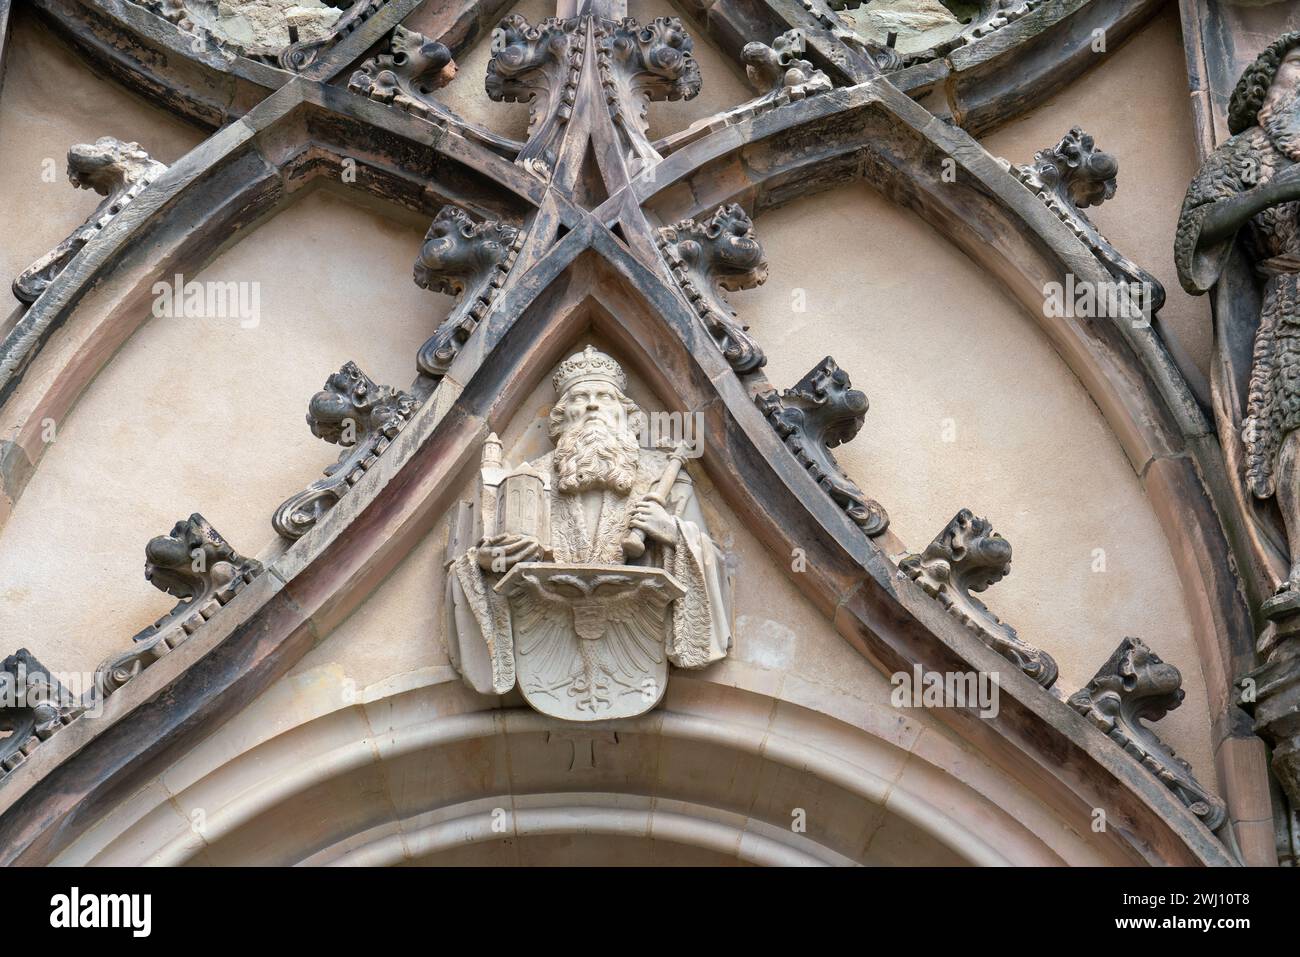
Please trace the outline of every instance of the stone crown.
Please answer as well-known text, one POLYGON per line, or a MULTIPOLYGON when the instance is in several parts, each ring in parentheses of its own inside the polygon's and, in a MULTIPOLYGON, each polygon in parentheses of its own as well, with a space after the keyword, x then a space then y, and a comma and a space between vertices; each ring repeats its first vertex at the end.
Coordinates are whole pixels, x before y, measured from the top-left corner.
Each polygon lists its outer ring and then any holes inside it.
POLYGON ((575 383, 582 380, 599 379, 609 382, 618 388, 620 392, 626 392, 626 376, 619 364, 609 356, 596 350, 593 346, 588 345, 583 352, 572 356, 559 365, 553 376, 553 384, 557 396, 563 396, 567 389, 575 383))

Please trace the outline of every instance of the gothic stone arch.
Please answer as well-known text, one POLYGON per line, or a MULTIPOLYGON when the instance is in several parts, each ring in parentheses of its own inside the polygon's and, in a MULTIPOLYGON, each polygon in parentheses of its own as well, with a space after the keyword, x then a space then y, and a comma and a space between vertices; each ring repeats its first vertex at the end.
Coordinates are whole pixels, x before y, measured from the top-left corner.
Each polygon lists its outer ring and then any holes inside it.
MULTIPOLYGON (((1244 756, 1262 755, 1262 742, 1243 732, 1230 689, 1252 654, 1253 630, 1220 516, 1230 485, 1212 427, 1158 330, 1103 310, 1094 318, 1046 318, 1043 286, 1069 280, 1102 286, 1145 275, 1095 232, 1074 192, 1114 176, 1079 130, 1029 168, 1000 163, 971 136, 1030 107, 1081 73, 1089 60, 1077 37, 1104 29, 1117 44, 1158 6, 1136 0, 995 3, 952 41, 906 54, 854 34, 819 0, 690 7, 720 49, 747 64, 757 98, 653 143, 643 122, 647 101, 694 96, 700 81, 685 28, 675 19, 636 24, 614 0, 560 0, 556 19, 530 26, 491 1, 433 6, 408 0, 353 5, 338 32, 272 53, 233 45, 183 15, 122 0, 34 0, 32 7, 98 71, 215 132, 170 169, 123 170, 92 230, 23 278, 24 306, 0 347, 0 469, 5 517, 41 465, 41 423, 62 417, 147 315, 156 276, 194 272, 249 228, 326 180, 433 219, 415 279, 460 297, 417 358, 403 398, 345 366, 308 418, 329 439, 329 403, 360 382, 381 407, 341 460, 347 481, 320 484, 276 519, 285 541, 255 561, 240 557, 197 515, 148 552, 156 575, 173 548, 204 542, 226 571, 176 585, 183 604, 104 668, 103 716, 36 714, 0 780, 0 861, 24 864, 112 856, 111 823, 127 798, 253 703, 366 598, 446 512, 477 469, 484 441, 503 429, 559 361, 595 334, 668 410, 701 418, 710 436, 694 464, 783 569, 797 550, 807 567, 787 573, 834 632, 881 672, 998 673, 1002 708, 990 719, 970 707, 943 710, 944 726, 1083 829, 1101 805, 1110 824, 1076 860, 1214 865, 1266 859, 1252 815, 1270 784, 1244 756), (883 508, 837 467, 828 448, 853 435, 840 420, 817 425, 817 407, 854 416, 849 380, 831 361, 782 394, 762 373, 764 353, 721 292, 761 282, 766 270, 750 217, 820 189, 860 179, 917 215, 989 271, 1038 324, 1097 404, 1151 498, 1176 556, 1219 729, 1224 800, 1205 790, 1146 727, 1105 720, 1103 702, 1117 667, 1140 674, 1126 713, 1153 716, 1172 705, 1142 682, 1169 669, 1139 643, 1128 643, 1069 704, 1052 686, 1055 665, 973 599, 1007 559, 982 567, 953 556, 1001 554, 996 535, 965 511, 928 548, 896 538, 883 508), (521 144, 456 115, 437 101, 438 69, 491 29, 488 93, 495 99, 532 101, 529 138, 521 144), (434 34, 415 36, 400 25, 417 20, 434 34)), ((411 733, 499 739, 512 748, 565 728, 517 707, 411 733)), ((960 821, 901 800, 894 810, 966 862, 993 863, 999 856, 960 821)), ((746 859, 763 862, 852 858, 846 847, 768 837, 746 859)), ((609 733, 691 737, 692 706, 626 719, 609 733)), ((666 838, 702 848, 728 843, 743 821, 700 833, 688 813, 664 822, 666 838)), ((360 826, 330 840, 375 863, 406 854, 360 826)), ((595 816, 612 835, 641 828, 636 805, 606 801, 595 816)), ((1026 861, 1071 857, 1002 821, 1026 861)), ((573 804, 537 802, 532 826, 545 833, 573 804)), ((185 841, 155 847, 158 861, 187 860, 185 841)), ((838 754, 814 778, 850 774, 851 760, 838 754)), ((432 856, 448 837, 435 828, 419 838, 432 856)), ((488 789, 463 796, 468 806, 500 797, 488 789)), ((712 689, 710 707, 725 712, 731 698, 712 689)), ((452 694, 437 681, 413 695, 452 694)), ((717 796, 681 796, 714 808, 717 796)))

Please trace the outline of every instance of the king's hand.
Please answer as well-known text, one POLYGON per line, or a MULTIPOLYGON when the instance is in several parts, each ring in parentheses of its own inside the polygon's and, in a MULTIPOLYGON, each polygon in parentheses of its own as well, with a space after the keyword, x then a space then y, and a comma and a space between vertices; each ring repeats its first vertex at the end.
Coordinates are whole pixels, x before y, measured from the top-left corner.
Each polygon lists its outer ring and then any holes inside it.
POLYGON ((649 492, 634 508, 630 524, 632 528, 641 530, 647 538, 664 545, 674 545, 676 541, 676 528, 674 520, 658 497, 649 492))
POLYGON ((483 570, 498 573, 505 573, 516 564, 523 562, 538 561, 543 558, 543 547, 537 539, 531 536, 504 534, 486 537, 479 545, 477 551, 477 560, 483 570))

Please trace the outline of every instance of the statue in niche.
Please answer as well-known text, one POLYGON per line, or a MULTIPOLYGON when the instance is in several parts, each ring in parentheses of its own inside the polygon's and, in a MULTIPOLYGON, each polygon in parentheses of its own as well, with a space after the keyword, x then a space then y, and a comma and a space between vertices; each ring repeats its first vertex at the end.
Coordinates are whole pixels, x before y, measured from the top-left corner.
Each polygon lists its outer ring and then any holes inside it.
POLYGON ((1235 135, 1209 156, 1187 190, 1175 240, 1175 260, 1183 287, 1191 294, 1204 294, 1222 277, 1239 233, 1264 285, 1241 434, 1245 449, 1244 480, 1251 494, 1260 500, 1276 499, 1284 525, 1290 557, 1288 575, 1262 609, 1265 617, 1274 618, 1300 610, 1300 185, 1300 32, 1285 34, 1263 51, 1242 76, 1229 103, 1229 130, 1235 135))
POLYGON ((699 669, 726 656, 731 643, 731 588, 724 556, 709 534, 685 465, 690 450, 685 444, 669 453, 639 446, 645 414, 626 394, 626 376, 616 361, 590 346, 560 364, 552 378, 557 400, 549 416, 549 435, 555 451, 512 469, 504 462, 498 437, 490 435, 483 450, 478 516, 464 503, 454 522, 448 548, 448 644, 453 663, 470 686, 483 693, 506 694, 517 685, 531 706, 548 715, 576 722, 628 717, 651 710, 664 694, 668 664, 699 669))

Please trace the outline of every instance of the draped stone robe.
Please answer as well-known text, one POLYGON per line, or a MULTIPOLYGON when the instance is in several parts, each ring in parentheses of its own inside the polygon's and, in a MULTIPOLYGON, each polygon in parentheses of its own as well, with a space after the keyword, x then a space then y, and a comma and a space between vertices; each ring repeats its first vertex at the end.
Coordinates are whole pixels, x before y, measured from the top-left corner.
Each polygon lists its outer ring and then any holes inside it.
MULTIPOLYGON (((731 643, 731 594, 724 556, 709 536, 692 483, 684 467, 672 488, 666 508, 674 518, 675 536, 673 548, 659 546, 647 538, 647 551, 636 564, 664 568, 686 589, 686 596, 673 602, 671 629, 665 646, 669 662, 683 668, 699 668, 725 657, 731 643)), ((506 694, 515 684, 514 651, 508 601, 492 589, 501 576, 483 571, 478 562, 478 547, 472 547, 460 556, 450 556, 447 590, 448 647, 451 659, 468 685, 482 693, 506 694)), ((629 495, 604 489, 597 528, 588 528, 581 495, 555 492, 551 452, 529 465, 539 473, 551 475, 550 508, 551 544, 555 563, 626 565, 621 543, 629 532, 633 508, 661 477, 669 458, 664 452, 641 449, 637 477, 629 495)))
MULTIPOLYGON (((1250 220, 1243 238, 1265 283, 1259 327, 1255 337, 1247 408, 1241 435, 1247 451, 1246 478, 1252 494, 1265 499, 1275 492, 1274 469, 1283 438, 1300 425, 1300 203, 1290 202, 1261 211, 1250 220)), ((1270 180, 1277 173, 1293 164, 1291 159, 1277 148, 1263 128, 1255 126, 1231 138, 1208 157, 1187 191, 1176 234, 1175 261, 1182 286, 1193 295, 1207 292, 1225 269, 1235 237, 1230 237, 1212 246, 1197 248, 1205 219, 1214 205, 1270 180)))

